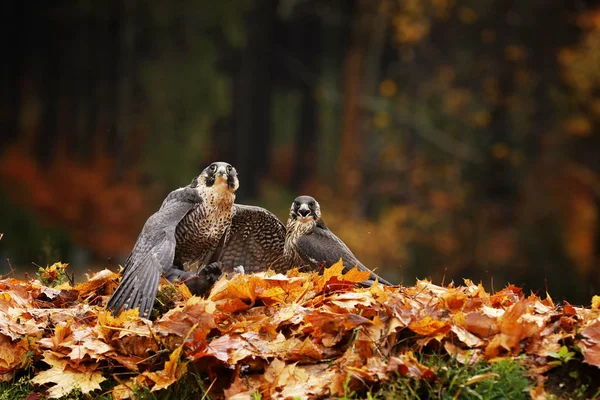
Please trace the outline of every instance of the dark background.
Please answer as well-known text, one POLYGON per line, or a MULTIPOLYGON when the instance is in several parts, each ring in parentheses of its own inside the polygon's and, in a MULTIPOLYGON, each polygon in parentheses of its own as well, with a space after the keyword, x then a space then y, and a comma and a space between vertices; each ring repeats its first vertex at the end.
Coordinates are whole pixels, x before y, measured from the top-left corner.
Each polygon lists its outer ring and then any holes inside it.
POLYGON ((211 161, 226 160, 240 171, 239 202, 266 206, 284 220, 294 196, 310 193, 321 202, 325 221, 350 247, 362 261, 392 281, 413 284, 416 278, 430 277, 436 284, 469 278, 497 290, 508 282, 584 305, 600 290, 600 133, 600 9, 594 1, 502 0, 253 0, 109 1, 59 0, 50 2, 8 1, 2 4, 0 187, 1 272, 21 277, 24 271, 62 259, 81 273, 123 263, 143 224, 170 190, 187 184, 211 161))

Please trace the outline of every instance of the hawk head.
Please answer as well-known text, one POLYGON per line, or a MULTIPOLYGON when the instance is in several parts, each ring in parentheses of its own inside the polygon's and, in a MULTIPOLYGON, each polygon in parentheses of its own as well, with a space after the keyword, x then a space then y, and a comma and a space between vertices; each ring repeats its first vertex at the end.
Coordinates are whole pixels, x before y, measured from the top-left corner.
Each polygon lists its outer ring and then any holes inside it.
POLYGON ((239 182, 236 169, 226 162, 214 162, 204 169, 200 175, 192 181, 191 187, 196 187, 200 185, 208 187, 221 188, 225 188, 233 193, 239 188, 239 182))
POLYGON ((300 196, 295 199, 290 209, 290 213, 289 218, 302 223, 316 221, 321 219, 321 213, 319 204, 313 197, 304 195, 305 196, 300 196))

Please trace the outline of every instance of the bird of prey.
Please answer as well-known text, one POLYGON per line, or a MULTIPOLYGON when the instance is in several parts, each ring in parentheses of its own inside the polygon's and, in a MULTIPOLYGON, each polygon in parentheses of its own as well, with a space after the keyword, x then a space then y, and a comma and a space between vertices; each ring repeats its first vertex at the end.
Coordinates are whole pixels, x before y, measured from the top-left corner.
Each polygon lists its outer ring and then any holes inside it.
POLYGON ((377 279, 385 285, 393 285, 375 274, 358 260, 344 242, 326 227, 321 216, 320 204, 311 196, 298 196, 292 204, 288 219, 284 253, 293 266, 309 266, 313 269, 318 269, 324 264, 328 267, 342 259, 345 272, 356 266, 361 271, 371 272, 370 279, 361 284, 369 287, 377 279))
POLYGON ((159 281, 162 275, 171 281, 185 281, 194 294, 201 294, 209 289, 223 272, 230 272, 241 264, 246 272, 264 270, 270 267, 278 271, 286 270, 288 265, 282 254, 285 241, 285 226, 271 212, 259 207, 234 204, 235 193, 240 185, 235 168, 225 162, 215 162, 205 168, 199 176, 193 179, 190 185, 175 190, 166 197, 158 211, 148 218, 126 262, 120 284, 107 303, 107 308, 116 312, 139 307, 140 316, 149 316, 157 293, 159 281), (189 271, 199 271, 197 275, 189 271))

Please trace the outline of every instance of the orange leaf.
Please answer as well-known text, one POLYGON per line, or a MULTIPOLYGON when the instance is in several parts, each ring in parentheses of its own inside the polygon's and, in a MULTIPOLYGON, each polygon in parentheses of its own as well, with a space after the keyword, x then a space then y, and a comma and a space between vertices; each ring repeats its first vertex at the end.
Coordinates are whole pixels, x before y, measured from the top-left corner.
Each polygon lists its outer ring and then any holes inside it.
POLYGON ((443 321, 437 320, 429 316, 425 316, 425 317, 419 320, 413 320, 408 326, 412 331, 418 334, 426 336, 433 336, 441 333, 445 333, 449 331, 450 327, 448 323, 443 321))

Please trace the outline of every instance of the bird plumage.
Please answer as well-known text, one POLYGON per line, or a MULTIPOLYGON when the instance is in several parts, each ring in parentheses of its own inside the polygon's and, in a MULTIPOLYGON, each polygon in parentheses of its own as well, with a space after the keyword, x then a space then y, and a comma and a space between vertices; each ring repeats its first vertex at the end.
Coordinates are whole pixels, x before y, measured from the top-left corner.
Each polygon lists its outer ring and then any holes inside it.
POLYGON ((231 272, 238 265, 244 266, 244 271, 248 273, 261 271, 270 268, 278 272, 286 272, 289 268, 289 264, 283 255, 286 227, 272 212, 260 207, 234 204, 232 222, 226 234, 223 248, 219 248, 217 258, 222 263, 224 272, 231 272))
POLYGON ((360 262, 344 242, 327 228, 321 216, 320 204, 311 196, 298 196, 292 204, 286 227, 287 231, 284 252, 286 256, 294 266, 308 265, 314 269, 319 268, 324 264, 328 267, 342 259, 345 272, 356 266, 361 271, 365 271, 371 274, 370 279, 363 284, 370 285, 377 279, 382 283, 388 285, 392 284, 374 273, 360 262))
POLYGON ((189 281, 188 286, 198 294, 208 289, 218 276, 218 272, 227 272, 239 265, 250 271, 265 269, 271 264, 278 265, 281 261, 285 239, 285 227, 274 215, 263 208, 234 204, 235 196, 239 183, 235 169, 226 163, 213 163, 187 186, 171 192, 164 201, 160 209, 147 220, 125 265, 121 282, 106 306, 115 312, 139 307, 140 315, 149 316, 152 309, 160 278, 163 274, 170 280, 189 281))
POLYGON ((189 186, 172 191, 163 202, 159 210, 147 220, 126 262, 121 283, 108 302, 107 307, 116 311, 122 308, 126 309, 140 307, 140 315, 148 315, 151 311, 161 275, 174 268, 173 264, 176 246, 175 230, 178 223, 192 210, 198 207, 203 202, 199 191, 189 186))

